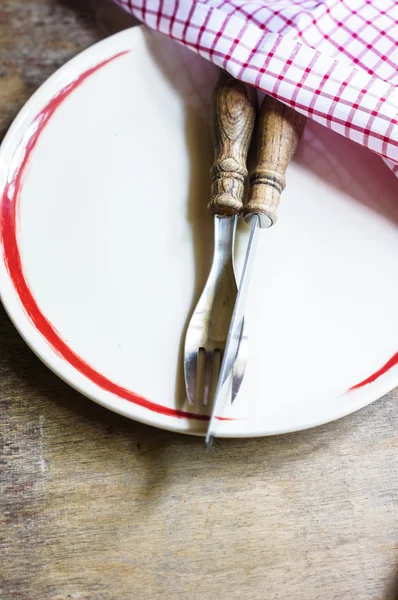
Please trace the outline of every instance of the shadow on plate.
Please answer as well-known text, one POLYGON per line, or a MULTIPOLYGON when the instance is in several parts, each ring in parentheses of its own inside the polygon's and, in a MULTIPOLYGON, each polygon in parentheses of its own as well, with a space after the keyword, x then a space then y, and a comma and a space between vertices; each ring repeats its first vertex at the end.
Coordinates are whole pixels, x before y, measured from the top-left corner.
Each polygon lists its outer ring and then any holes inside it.
MULTIPOLYGON (((206 208, 210 192, 209 162, 206 158, 213 153, 206 148, 210 141, 211 97, 219 73, 218 69, 194 53, 158 34, 147 29, 146 36, 147 48, 164 75, 182 96, 186 105, 186 120, 185 125, 187 145, 190 156, 190 183, 187 201, 187 218, 191 224, 196 266, 195 284, 190 308, 188 312, 179 350, 176 405, 186 410, 190 408, 186 400, 183 367, 185 333, 193 310, 206 281, 210 266, 213 247, 212 233, 213 225, 206 208)), ((308 119, 302 142, 293 161, 337 189, 344 192, 348 201, 358 202, 398 225, 398 203, 396 199, 395 189, 398 184, 394 175, 377 155, 340 135, 308 119)), ((197 430, 199 425, 192 421, 192 429, 197 430)), ((195 411, 203 413, 203 407, 195 407, 195 411)), ((253 161, 253 147, 248 160, 253 161)), ((259 93, 260 101, 264 93, 259 93)))
POLYGON ((347 195, 347 198, 360 203, 394 223, 398 225, 398 206, 397 197, 398 185, 397 178, 378 155, 317 123, 308 120, 303 138, 294 160, 316 176, 347 195))

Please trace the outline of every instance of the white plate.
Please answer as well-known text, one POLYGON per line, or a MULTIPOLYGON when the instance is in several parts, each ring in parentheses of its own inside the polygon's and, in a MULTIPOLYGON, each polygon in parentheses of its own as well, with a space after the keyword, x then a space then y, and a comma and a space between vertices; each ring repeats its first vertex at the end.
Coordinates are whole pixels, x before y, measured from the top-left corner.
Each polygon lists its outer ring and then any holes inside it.
MULTIPOLYGON (((218 73, 216 68, 191 52, 141 27, 119 33, 89 49, 60 69, 32 97, 16 119, 2 145, 0 157, 1 221, 3 251, 0 263, 1 298, 9 314, 28 344, 51 369, 83 394, 114 411, 151 425, 187 433, 203 433, 206 426, 202 410, 187 405, 183 383, 182 348, 185 326, 205 280, 212 253, 212 222, 206 210, 212 152, 209 128, 209 101, 218 73)), ((288 172, 288 186, 283 196, 277 226, 261 234, 248 311, 250 358, 242 388, 226 420, 220 423, 219 435, 229 437, 266 435, 297 430, 324 423, 357 410, 398 385, 397 349, 398 335, 398 220, 397 181, 378 157, 323 128, 309 122, 299 150, 288 172)), ((247 230, 242 224, 237 243, 237 266, 241 264, 247 230)))

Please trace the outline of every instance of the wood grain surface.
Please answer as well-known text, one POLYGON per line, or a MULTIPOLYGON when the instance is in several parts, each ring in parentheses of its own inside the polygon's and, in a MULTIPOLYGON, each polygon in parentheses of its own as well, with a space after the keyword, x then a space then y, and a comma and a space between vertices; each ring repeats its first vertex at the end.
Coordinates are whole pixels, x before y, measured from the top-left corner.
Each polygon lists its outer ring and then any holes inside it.
POLYGON ((224 215, 241 214, 247 176, 247 158, 255 121, 257 108, 257 93, 254 88, 235 79, 227 73, 222 73, 215 91, 213 101, 213 129, 214 160, 211 170, 211 199, 209 207, 212 214, 224 215))
MULTIPOLYGON (((202 440, 152 429, 113 414, 77 394, 45 368, 22 341, 4 312, 0 309, 1 490, 1 537, 0 598, 35 600, 93 599, 104 600, 213 599, 224 600, 394 600, 398 599, 397 504, 398 476, 397 391, 359 412, 337 422, 310 431, 265 439, 219 441, 211 454, 204 454, 202 440)), ((0 128, 2 133, 33 90, 67 59, 97 40, 132 23, 131 19, 110 3, 99 0, 2 0, 0 7, 0 128)))
POLYGON ((281 195, 286 185, 286 170, 296 150, 304 129, 306 118, 288 106, 281 103, 267 94, 262 103, 256 123, 256 148, 254 165, 250 175, 250 185, 249 200, 243 211, 246 219, 254 213, 260 214, 260 221, 265 220, 263 226, 267 227, 275 223, 277 216, 277 211, 281 195))

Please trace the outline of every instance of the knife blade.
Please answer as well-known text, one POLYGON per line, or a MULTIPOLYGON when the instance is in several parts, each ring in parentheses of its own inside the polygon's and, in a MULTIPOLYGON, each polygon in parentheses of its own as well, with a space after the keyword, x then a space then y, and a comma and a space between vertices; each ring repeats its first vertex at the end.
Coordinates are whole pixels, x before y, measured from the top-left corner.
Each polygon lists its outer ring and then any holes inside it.
POLYGON ((256 251, 259 229, 268 228, 274 224, 281 194, 286 184, 285 175, 288 164, 293 156, 303 132, 306 120, 304 116, 269 96, 265 95, 255 127, 255 133, 257 138, 256 161, 250 177, 250 192, 249 201, 243 212, 245 220, 251 223, 251 228, 237 296, 231 320, 225 349, 221 366, 205 441, 206 449, 210 448, 213 438, 217 432, 217 426, 227 403, 231 401, 231 379, 241 337, 243 320, 247 306, 252 272, 256 251))
POLYGON ((226 402, 231 399, 231 379, 234 365, 239 348, 243 325, 243 321, 247 303, 250 280, 255 256, 259 225, 259 220, 258 215, 254 215, 251 224, 251 228, 243 267, 236 300, 232 316, 219 376, 205 442, 207 448, 209 448, 216 431, 217 421, 217 416, 222 413, 226 402))

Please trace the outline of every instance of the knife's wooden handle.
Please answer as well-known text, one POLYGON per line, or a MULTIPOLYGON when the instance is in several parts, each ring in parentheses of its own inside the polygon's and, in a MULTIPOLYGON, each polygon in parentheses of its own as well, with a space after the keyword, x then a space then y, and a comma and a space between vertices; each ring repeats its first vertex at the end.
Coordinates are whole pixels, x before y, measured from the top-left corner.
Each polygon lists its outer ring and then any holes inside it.
POLYGON ((260 214, 260 222, 262 226, 269 226, 275 223, 277 210, 282 192, 286 184, 285 175, 288 164, 293 156, 304 129, 306 118, 291 108, 266 95, 263 101, 256 126, 257 143, 255 165, 251 172, 250 179, 250 190, 249 201, 244 210, 244 215, 246 219, 254 213, 260 214))
POLYGON ((212 214, 224 215, 239 214, 242 210, 246 179, 248 174, 246 164, 248 151, 254 127, 257 105, 257 93, 255 89, 223 72, 216 88, 213 101, 213 130, 214 160, 211 172, 212 183, 209 209, 212 214))

